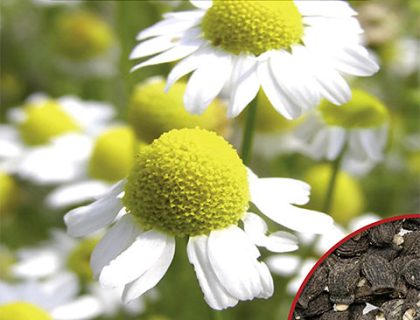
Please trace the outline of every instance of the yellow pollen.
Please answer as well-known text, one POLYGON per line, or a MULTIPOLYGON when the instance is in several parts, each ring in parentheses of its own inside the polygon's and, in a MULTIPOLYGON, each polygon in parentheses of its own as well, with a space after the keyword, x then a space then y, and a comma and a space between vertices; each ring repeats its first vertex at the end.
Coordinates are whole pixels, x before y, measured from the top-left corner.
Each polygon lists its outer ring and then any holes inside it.
POLYGON ((0 320, 53 320, 48 313, 43 310, 37 306, 29 303, 23 302, 13 302, 0 306, 0 320))
POLYGON ((303 35, 303 24, 301 15, 293 1, 263 1, 241 0, 215 0, 212 7, 208 9, 203 19, 202 26, 205 38, 211 41, 214 46, 219 46, 226 50, 235 54, 246 53, 251 53, 257 56, 267 51, 275 49, 290 49, 291 45, 295 44, 300 42, 303 35))
POLYGON ((59 104, 52 100, 46 100, 36 104, 25 105, 26 119, 19 127, 22 138, 28 145, 39 145, 47 143, 51 138, 59 136, 66 133, 80 131, 80 127, 73 118, 62 109, 59 104))
POLYGON ((192 128, 198 126, 204 129, 210 130, 222 135, 225 135, 228 130, 228 120, 225 115, 226 111, 222 102, 220 99, 215 99, 202 116, 192 115, 185 110, 183 103, 183 98, 186 87, 186 83, 182 81, 175 83, 171 88, 167 94, 164 93, 165 81, 159 79, 159 81, 138 85, 135 89, 130 100, 128 112, 128 118, 138 137, 143 140, 150 143, 157 138, 163 133, 173 129, 192 128))
POLYGON ((208 234, 213 230, 223 228, 237 223, 246 211, 250 199, 249 186, 246 169, 236 152, 228 142, 214 133, 199 128, 189 129, 173 130, 163 135, 141 151, 137 156, 126 183, 124 201, 127 211, 131 213, 144 228, 154 228, 170 234, 179 236, 208 234))
POLYGON ((357 129, 379 127, 387 121, 389 120, 389 114, 387 108, 375 97, 361 90, 352 90, 352 99, 346 103, 338 106, 324 100, 318 107, 318 109, 321 113, 324 120, 328 125, 343 127, 349 129, 357 129))

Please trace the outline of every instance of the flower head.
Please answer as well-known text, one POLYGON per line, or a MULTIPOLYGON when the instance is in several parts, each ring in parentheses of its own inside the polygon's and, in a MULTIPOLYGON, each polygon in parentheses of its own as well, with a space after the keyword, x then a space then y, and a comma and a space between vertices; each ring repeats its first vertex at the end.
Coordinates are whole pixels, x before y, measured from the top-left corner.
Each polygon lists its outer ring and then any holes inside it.
POLYGON ((229 123, 224 115, 225 111, 225 105, 221 100, 216 98, 202 116, 189 114, 184 108, 182 98, 187 86, 185 82, 180 81, 173 86, 171 91, 166 94, 163 92, 165 85, 164 79, 157 77, 149 80, 136 86, 130 100, 128 111, 128 118, 130 123, 135 131, 138 138, 149 143, 158 138, 164 133, 173 129, 192 128, 198 126, 204 129, 214 131, 223 136, 228 132, 229 123))
POLYGON ((297 246, 293 235, 285 232, 277 232, 267 235, 268 228, 264 220, 258 215, 247 211, 250 200, 269 218, 292 229, 313 232, 326 232, 332 226, 332 219, 324 214, 295 207, 291 204, 305 204, 309 199, 309 186, 302 182, 288 179, 260 179, 244 166, 237 154, 223 138, 201 128, 171 130, 140 151, 127 178, 116 185, 104 196, 88 206, 77 208, 66 214, 65 219, 69 233, 75 236, 83 236, 110 224, 125 205, 126 212, 99 242, 92 253, 91 264, 94 275, 104 287, 124 286, 123 301, 131 301, 156 285, 165 274, 173 258, 175 246, 175 236, 189 236, 187 251, 190 262, 194 265, 197 276, 207 302, 212 308, 221 309, 236 305, 239 300, 249 300, 256 297, 267 298, 272 295, 273 285, 271 277, 265 264, 257 260, 260 254, 256 246, 262 246, 272 251, 281 252, 296 250, 297 246), (245 229, 238 227, 241 219, 245 229))
POLYGON ((297 118, 302 112, 317 105, 321 96, 335 104, 343 104, 351 98, 351 92, 342 74, 368 76, 378 71, 378 65, 370 58, 366 49, 360 45, 360 37, 363 31, 355 17, 356 13, 345 1, 230 1, 217 0, 213 1, 190 1, 199 9, 185 12, 168 13, 164 15, 164 20, 140 32, 137 40, 145 40, 134 49, 131 55, 133 59, 159 54, 133 67, 134 70, 147 66, 183 59, 171 70, 167 80, 166 91, 179 79, 192 71, 184 96, 185 109, 192 114, 202 114, 226 84, 231 89, 227 117, 236 117, 256 95, 261 87, 276 110, 288 119, 297 118))
POLYGON ((387 108, 375 97, 366 92, 359 90, 353 90, 353 98, 348 102, 340 106, 336 106, 324 100, 318 107, 301 125, 297 130, 297 136, 304 141, 306 148, 301 148, 301 152, 317 159, 325 158, 330 161, 335 159, 344 151, 344 166, 355 173, 365 173, 372 168, 373 165, 383 160, 383 150, 386 146, 389 123, 389 114, 387 108))

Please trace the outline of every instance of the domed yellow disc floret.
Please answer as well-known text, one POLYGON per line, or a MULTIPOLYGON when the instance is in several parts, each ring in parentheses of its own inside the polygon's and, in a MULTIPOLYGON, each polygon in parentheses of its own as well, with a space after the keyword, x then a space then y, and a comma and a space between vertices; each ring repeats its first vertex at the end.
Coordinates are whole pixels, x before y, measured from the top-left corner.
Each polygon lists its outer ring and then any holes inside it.
POLYGON ((352 99, 346 103, 338 106, 324 100, 318 107, 318 109, 321 113, 324 120, 328 125, 343 127, 349 129, 357 129, 379 127, 387 121, 389 120, 389 113, 385 106, 375 97, 361 90, 352 90, 352 99))
POLYGON ((133 131, 127 127, 117 127, 103 133, 96 141, 90 161, 89 166, 91 176, 97 179, 114 182, 123 179, 128 173, 133 163, 135 154, 140 150, 141 144, 137 143, 133 131))
POLYGON ((54 34, 57 47, 62 53, 62 54, 71 59, 80 60, 92 58, 101 54, 107 50, 112 44, 114 37, 110 27, 103 19, 88 12, 72 12, 60 16, 56 21, 56 25, 54 34))
POLYGON ((10 303, 0 306, 0 320, 53 320, 53 318, 46 312, 37 306, 24 302, 13 302, 15 303, 10 303))
MULTIPOLYGON (((255 122, 255 131, 259 133, 274 133, 288 131, 295 127, 302 120, 289 120, 285 118, 278 112, 274 108, 271 103, 266 96, 263 90, 260 90, 257 99, 258 99, 257 103, 258 107, 257 110, 257 114, 255 122)), ((247 118, 248 108, 245 109, 237 118, 239 122, 244 126, 247 118)))
MULTIPOLYGON (((344 172, 339 171, 332 200, 331 208, 329 214, 333 217, 335 221, 341 224, 346 224, 353 218, 358 215, 362 214, 365 200, 359 184, 354 178, 344 172)), ((303 180, 311 185, 311 200, 307 206, 309 209, 322 210, 330 181, 332 172, 331 167, 327 165, 319 165, 314 167, 313 167, 304 175, 303 180)))
POLYGON ((99 239, 93 238, 88 238, 90 239, 85 239, 79 242, 75 248, 69 255, 67 259, 67 264, 68 268, 74 272, 84 281, 88 281, 92 280, 93 276, 92 271, 90 267, 90 258, 93 250, 97 243, 99 239))
POLYGON ((303 24, 301 15, 293 1, 265 1, 235 0, 231 1, 225 0, 215 0, 212 7, 208 9, 203 19, 202 26, 205 38, 212 41, 213 45, 222 47, 222 48, 235 54, 246 53, 251 53, 257 56, 267 51, 275 49, 290 49, 292 44, 299 43, 303 34, 303 24))
POLYGON ((130 213, 135 216, 139 223, 146 228, 154 228, 170 234, 179 236, 208 234, 213 230, 236 224, 246 211, 250 198, 246 168, 231 145, 221 137, 212 132, 196 128, 192 129, 173 130, 163 135, 141 151, 136 158, 135 163, 127 179, 125 190, 124 203, 130 213))
POLYGON ((157 81, 137 86, 131 98, 129 106, 128 115, 129 120, 139 138, 149 143, 160 136, 163 133, 175 129, 200 127, 209 130, 214 131, 222 135, 226 133, 228 125, 228 120, 225 115, 226 111, 223 107, 222 102, 216 98, 202 116, 188 114, 183 105, 183 98, 186 87, 186 83, 181 81, 174 84, 166 95, 164 92, 165 82, 162 80, 157 81))
POLYGON ((30 145, 40 145, 48 142, 51 138, 70 132, 80 131, 80 127, 71 116, 64 111, 62 109, 55 101, 50 100, 46 100, 36 104, 25 105, 26 119, 19 127, 23 140, 30 145))

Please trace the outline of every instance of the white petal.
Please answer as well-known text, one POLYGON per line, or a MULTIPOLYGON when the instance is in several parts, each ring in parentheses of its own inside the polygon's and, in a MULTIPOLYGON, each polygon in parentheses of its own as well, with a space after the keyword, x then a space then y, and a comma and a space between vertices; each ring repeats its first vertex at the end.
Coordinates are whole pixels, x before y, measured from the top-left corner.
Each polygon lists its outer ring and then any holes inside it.
POLYGON ((191 76, 188 82, 184 97, 184 105, 186 110, 191 114, 196 114, 201 115, 219 93, 223 87, 223 86, 230 75, 232 66, 231 63, 231 54, 218 54, 220 58, 209 61, 209 63, 202 66, 195 71, 191 76))
POLYGON ((137 36, 137 40, 142 40, 150 37, 163 35, 174 34, 184 31, 200 23, 204 14, 205 13, 201 10, 182 12, 182 16, 173 14, 172 12, 171 16, 167 16, 168 18, 157 23, 152 26, 141 31, 137 36))
POLYGON ((195 6, 202 9, 208 9, 212 6, 213 2, 214 1, 206 0, 190 0, 191 3, 195 6))
POLYGON ((91 255, 90 264, 94 278, 98 278, 99 275, 103 268, 124 251, 132 244, 136 237, 140 235, 142 231, 138 227, 130 214, 126 214, 102 237, 95 247, 91 255))
POLYGON ((70 211, 63 217, 69 234, 76 237, 83 236, 98 230, 112 222, 123 207, 122 199, 116 197, 124 190, 125 179, 115 185, 111 190, 98 200, 87 206, 80 207, 70 211))
POLYGON ((188 42, 182 45, 179 45, 166 51, 143 62, 133 67, 130 71, 134 71, 146 66, 154 65, 178 60, 183 58, 189 55, 195 51, 204 44, 204 40, 199 39, 195 39, 188 42))
POLYGON ((286 178, 260 178, 257 180, 250 180, 250 185, 251 201, 255 203, 254 200, 256 201, 270 203, 274 206, 277 204, 280 206, 291 204, 305 205, 309 200, 310 190, 310 186, 306 183, 298 180, 286 178))
POLYGON ((177 45, 177 41, 173 40, 176 39, 176 35, 169 35, 171 36, 164 35, 147 40, 137 45, 133 50, 130 55, 129 59, 135 59, 155 54, 169 49, 177 45))
POLYGON ((300 62, 299 56, 297 58, 286 51, 278 51, 272 55, 269 61, 272 68, 274 78, 288 96, 304 109, 308 109, 314 107, 319 104, 320 97, 319 93, 316 89, 316 82, 312 75, 304 68, 300 62))
POLYGON ((353 10, 347 2, 341 1, 314 1, 316 0, 306 1, 296 0, 294 2, 298 9, 301 14, 305 16, 321 16, 341 18, 348 17, 358 14, 353 10))
POLYGON ((371 159, 378 162, 383 160, 383 154, 382 149, 375 136, 375 132, 376 131, 367 129, 365 130, 360 130, 359 133, 360 139, 366 153, 371 159))
POLYGON ((79 283, 77 277, 74 273, 66 272, 61 272, 48 278, 42 283, 39 282, 33 283, 40 287, 36 291, 32 291, 32 294, 37 294, 41 290, 47 297, 46 301, 42 302, 44 306, 48 309, 54 308, 58 306, 62 305, 74 299, 80 290, 79 283))
POLYGON ((230 227, 213 231, 210 234, 208 242, 208 254, 211 265, 217 277, 231 295, 240 300, 250 300, 259 295, 262 290, 262 286, 259 271, 254 264, 260 255, 258 250, 243 230, 235 226, 230 227))
POLYGON ((55 209, 62 208, 72 205, 79 204, 86 201, 90 201, 101 196, 105 194, 110 187, 109 183, 97 180, 89 180, 66 185, 60 186, 54 189, 47 197, 45 201, 48 206, 55 209))
POLYGON ((255 214, 247 212, 242 219, 244 226, 245 231, 256 245, 264 247, 268 250, 274 252, 286 252, 293 251, 298 249, 297 238, 293 235, 289 233, 280 231, 273 233, 268 236, 267 235, 268 228, 264 220, 255 214))
POLYGON ((261 262, 255 261, 254 264, 257 269, 258 270, 261 284, 261 290, 257 297, 266 299, 272 296, 274 292, 274 283, 270 271, 267 266, 264 262, 261 262))
POLYGON ((51 315, 54 319, 59 320, 80 320, 96 318, 102 314, 102 305, 100 301, 96 298, 91 296, 82 296, 77 299, 71 302, 56 308, 51 311, 51 315))
POLYGON ((129 247, 109 264, 103 268, 98 280, 104 288, 111 288, 121 286, 129 283, 138 278, 152 267, 157 261, 165 248, 173 239, 167 235, 156 231, 152 229, 138 236, 131 246, 129 247))
POLYGON ((241 111, 254 99, 258 92, 260 85, 256 72, 257 62, 243 57, 239 57, 236 62, 233 68, 231 77, 230 82, 231 94, 227 113, 227 117, 234 117, 238 116, 241 111))
POLYGON ((11 270, 14 276, 21 278, 29 279, 40 278, 52 275, 58 271, 61 266, 62 268, 61 257, 57 253, 52 250, 33 250, 28 258, 28 252, 26 252, 26 258, 14 264, 11 270))
POLYGON ((272 255, 266 259, 266 262, 272 272, 281 276, 289 277, 290 276, 296 272, 300 264, 301 260, 298 256, 292 255, 272 255))
POLYGON ((319 55, 317 56, 310 52, 307 47, 301 46, 294 46, 294 54, 299 55, 300 61, 305 61, 305 65, 315 78, 318 84, 318 89, 322 97, 335 104, 342 104, 351 99, 351 91, 347 83, 339 73, 331 66, 331 62, 319 55))
POLYGON ((364 47, 360 46, 354 46, 350 48, 342 48, 338 53, 334 55, 334 59, 333 66, 340 71, 350 74, 358 76, 369 76, 375 73, 379 70, 378 64, 370 57, 367 51, 364 47))
POLYGON ((169 238, 161 255, 151 267, 142 275, 137 279, 131 283, 126 285, 122 296, 122 300, 127 303, 135 299, 143 294, 147 291, 156 286, 157 284, 163 277, 167 271, 173 259, 175 251, 175 238, 171 237, 173 238, 169 238))
POLYGON ((337 158, 341 151, 344 145, 346 137, 346 133, 345 129, 338 127, 332 127, 329 131, 329 136, 327 148, 326 153, 326 158, 330 161, 331 161, 337 158))
POLYGON ((267 61, 259 63, 257 70, 258 77, 265 94, 275 109, 286 118, 290 120, 297 118, 301 113, 301 108, 295 104, 286 96, 273 77, 271 69, 267 61))
POLYGON ((167 79, 167 83, 164 90, 166 92, 168 92, 169 88, 179 79, 185 75, 195 70, 205 64, 209 62, 209 60, 216 58, 214 54, 214 49, 210 45, 206 45, 199 48, 199 49, 176 64, 169 74, 167 79))
POLYGON ((190 237, 187 247, 187 252, 190 263, 193 264, 199 283, 204 295, 205 300, 212 309, 220 310, 237 305, 238 300, 228 293, 224 287, 222 282, 218 279, 211 265, 208 255, 208 236, 203 235, 201 236, 190 237))

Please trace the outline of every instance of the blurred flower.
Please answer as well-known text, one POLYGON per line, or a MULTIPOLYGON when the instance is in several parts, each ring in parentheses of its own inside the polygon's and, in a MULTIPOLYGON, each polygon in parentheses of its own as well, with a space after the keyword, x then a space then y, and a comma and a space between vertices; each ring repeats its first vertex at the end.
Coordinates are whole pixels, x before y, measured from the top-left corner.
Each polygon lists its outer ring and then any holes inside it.
POLYGON ((99 16, 87 11, 75 10, 77 11, 65 12, 58 15, 54 22, 51 38, 52 44, 58 52, 61 59, 57 60, 57 65, 63 69, 66 73, 84 77, 91 77, 95 76, 108 77, 116 74, 116 65, 119 55, 119 49, 113 31, 107 21, 99 16))
POLYGON ((227 113, 228 117, 236 117, 256 95, 261 87, 276 110, 288 119, 297 118, 302 112, 317 105, 321 96, 335 104, 343 104, 351 98, 350 89, 340 73, 345 73, 360 76, 370 76, 380 68, 369 56, 365 48, 359 44, 360 36, 363 31, 354 15, 358 14, 344 1, 190 1, 200 9, 191 11, 168 13, 164 15, 164 20, 140 32, 137 39, 142 40, 154 37, 140 44, 132 51, 131 60, 159 53, 160 54, 135 66, 133 70, 148 66, 182 59, 172 70, 168 77, 166 91, 181 77, 193 71, 184 96, 185 109, 192 114, 202 114, 228 81, 230 89, 230 100, 227 113))
POLYGON ((229 122, 225 115, 225 104, 219 99, 215 99, 205 113, 201 116, 189 114, 184 108, 182 98, 186 88, 186 82, 179 82, 175 84, 170 92, 166 94, 163 91, 165 84, 163 78, 159 77, 155 77, 139 85, 135 88, 130 100, 128 111, 128 119, 136 133, 137 137, 149 143, 158 138, 162 134, 173 129, 192 128, 198 127, 213 131, 225 137, 229 132, 229 122))
POLYGON ((193 264, 206 301, 213 308, 219 310, 236 305, 239 300, 250 300, 254 298, 269 298, 273 292, 272 278, 265 265, 257 260, 260 255, 256 245, 275 252, 285 252, 297 249, 294 236, 285 232, 276 232, 267 236, 267 226, 264 220, 257 215, 246 211, 250 200, 269 218, 291 229, 313 233, 329 232, 333 220, 329 216, 316 212, 295 207, 291 204, 304 205, 309 199, 309 186, 302 182, 289 179, 260 179, 245 167, 232 147, 222 138, 211 132, 197 128, 191 129, 173 130, 163 135, 141 151, 136 158, 135 163, 127 178, 118 183, 105 195, 92 204, 72 210, 64 218, 70 234, 74 236, 84 236, 110 224, 125 205, 127 212, 98 243, 92 254, 91 265, 94 275, 104 287, 126 286, 122 296, 124 302, 131 301, 155 286, 165 274, 173 259, 175 247, 175 236, 189 236, 187 251, 189 260, 193 264), (239 219, 244 224, 244 230, 238 227, 239 219))
POLYGON ((0 126, 0 145, 3 149, 0 153, 0 166, 4 171, 39 184, 53 184, 72 180, 83 176, 82 164, 85 163, 91 152, 94 136, 100 132, 114 115, 114 110, 110 105, 94 102, 84 102, 75 97, 68 96, 53 100, 42 95, 34 95, 29 98, 27 104, 22 108, 15 108, 8 111, 8 119, 16 126, 4 125, 0 126))
POLYGON ((98 236, 89 237, 81 241, 77 241, 60 230, 54 229, 51 233, 51 239, 42 243, 36 247, 26 248, 21 248, 17 253, 17 261, 11 268, 10 272, 15 278, 28 280, 36 280, 53 277, 57 274, 66 273, 74 273, 86 288, 89 295, 95 298, 100 306, 101 314, 110 315, 114 315, 123 310, 130 314, 140 314, 144 309, 144 302, 141 298, 126 305, 122 304, 120 300, 121 289, 105 290, 92 281, 93 274, 90 268, 90 257, 93 250, 99 239, 98 236))
POLYGON ((389 127, 389 113, 385 106, 375 97, 361 90, 353 90, 353 98, 348 102, 340 106, 336 106, 326 101, 322 101, 321 103, 307 118, 297 129, 296 135, 306 143, 306 147, 301 149, 301 152, 315 159, 320 159, 324 158, 330 161, 337 159, 344 151, 343 166, 351 172, 355 174, 366 174, 374 165, 383 160, 383 150, 386 146, 389 127))
MULTIPOLYGON (((339 171, 338 174, 335 186, 330 209, 329 214, 333 217, 335 221, 341 224, 346 225, 349 221, 363 212, 365 200, 363 193, 358 181, 343 171, 339 171)), ((303 180, 312 186, 311 202, 307 206, 309 209, 322 210, 326 197, 332 173, 332 168, 326 164, 311 167, 303 175, 303 180)))
POLYGON ((78 173, 83 175, 75 175, 71 181, 54 189, 46 198, 46 202, 49 207, 56 208, 61 208, 70 206, 80 204, 86 201, 90 201, 103 195, 115 182, 120 180, 126 176, 131 168, 135 155, 140 149, 146 145, 144 142, 137 141, 133 131, 130 127, 121 125, 115 125, 106 129, 98 135, 92 143, 89 150, 89 155, 79 165, 78 173))
POLYGON ((55 43, 59 51, 68 58, 76 60, 82 60, 91 58, 102 54, 111 47, 114 41, 114 36, 110 27, 102 18, 86 11, 73 11, 71 12, 66 12, 58 16, 54 24, 55 43))
POLYGON ((29 281, 23 283, 11 284, 0 282, 0 311, 1 319, 38 320, 65 320, 92 319, 97 317, 102 313, 101 306, 95 298, 87 295, 76 297, 79 290, 76 278, 71 274, 66 273, 57 275, 43 282, 29 281))

